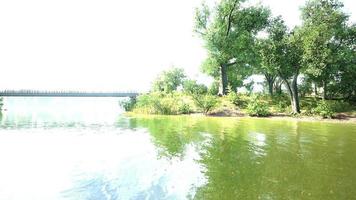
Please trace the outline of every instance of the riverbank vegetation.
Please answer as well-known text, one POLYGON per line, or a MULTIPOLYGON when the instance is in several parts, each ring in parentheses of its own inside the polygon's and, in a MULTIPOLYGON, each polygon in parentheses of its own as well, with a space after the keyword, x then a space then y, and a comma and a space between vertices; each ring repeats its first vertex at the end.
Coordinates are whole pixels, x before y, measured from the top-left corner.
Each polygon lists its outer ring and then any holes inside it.
POLYGON ((2 110, 3 104, 3 99, 4 98, 0 97, 0 115, 2 110))
POLYGON ((162 73, 154 82, 150 93, 141 95, 136 99, 123 103, 126 110, 134 112, 152 114, 181 114, 200 113, 216 115, 242 115, 247 114, 253 116, 286 115, 298 116, 303 115, 327 118, 347 116, 355 117, 356 87, 356 51, 356 25, 349 21, 349 15, 344 12, 342 2, 335 0, 309 0, 301 9, 302 25, 291 28, 287 27, 281 16, 274 16, 269 9, 260 5, 250 5, 248 1, 242 0, 222 0, 211 7, 205 4, 197 8, 195 22, 195 32, 204 42, 208 55, 201 67, 202 72, 210 76, 214 79, 213 83, 208 87, 188 78, 181 68, 173 68, 162 73), (257 77, 263 77, 262 90, 253 89, 257 85, 253 81, 257 77))

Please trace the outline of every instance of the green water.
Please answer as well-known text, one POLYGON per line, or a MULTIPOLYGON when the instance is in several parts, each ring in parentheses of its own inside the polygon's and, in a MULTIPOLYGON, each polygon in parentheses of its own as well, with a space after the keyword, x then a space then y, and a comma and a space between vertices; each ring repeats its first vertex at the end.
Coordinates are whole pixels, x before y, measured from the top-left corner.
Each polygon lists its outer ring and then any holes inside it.
POLYGON ((343 124, 319 122, 302 122, 281 120, 259 119, 252 119, 181 117, 149 117, 145 118, 130 118, 130 127, 140 127, 148 129, 154 143, 160 151, 162 157, 183 159, 188 145, 193 145, 200 156, 195 160, 201 167, 205 183, 197 187, 194 187, 195 193, 194 199, 351 199, 356 198, 356 192, 355 188, 356 182, 356 124, 343 124))
POLYGON ((124 116, 115 99, 93 99, 89 100, 77 99, 9 99, 5 99, 6 110, 1 117, 0 132, 0 199, 91 199, 95 200, 124 199, 258 199, 356 199, 356 124, 347 123, 301 122, 290 120, 279 120, 248 118, 224 118, 181 116, 124 116))

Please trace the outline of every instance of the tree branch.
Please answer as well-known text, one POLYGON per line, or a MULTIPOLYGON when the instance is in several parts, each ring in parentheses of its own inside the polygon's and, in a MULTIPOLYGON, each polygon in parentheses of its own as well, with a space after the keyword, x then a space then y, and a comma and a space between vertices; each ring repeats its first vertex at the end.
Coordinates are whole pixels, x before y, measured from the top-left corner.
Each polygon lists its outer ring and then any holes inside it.
POLYGON ((228 36, 230 32, 232 21, 232 16, 233 12, 235 9, 238 2, 238 0, 235 0, 233 6, 230 11, 228 17, 228 24, 227 29, 226 36, 228 36))

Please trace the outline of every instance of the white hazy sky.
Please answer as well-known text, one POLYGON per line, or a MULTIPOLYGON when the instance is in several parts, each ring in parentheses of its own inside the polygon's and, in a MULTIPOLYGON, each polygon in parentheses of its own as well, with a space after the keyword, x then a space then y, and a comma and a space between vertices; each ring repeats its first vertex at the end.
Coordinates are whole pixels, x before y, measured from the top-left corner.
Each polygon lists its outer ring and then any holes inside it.
MULTIPOLYGON (((160 71, 167 69, 172 65, 183 68, 194 78, 205 80, 204 76, 199 73, 200 65, 206 54, 200 39, 193 34, 193 28, 194 8, 200 4, 201 0, 139 0, 133 1, 99 0, 0 0, 0 89, 43 89, 116 90, 147 90, 150 84, 160 71)), ((274 15, 282 15, 289 26, 299 25, 299 7, 304 4, 305 0, 262 0, 263 3, 271 8, 274 15)), ((355 12, 356 4, 355 0, 344 0, 346 11, 352 15, 351 19, 355 22, 355 12)))

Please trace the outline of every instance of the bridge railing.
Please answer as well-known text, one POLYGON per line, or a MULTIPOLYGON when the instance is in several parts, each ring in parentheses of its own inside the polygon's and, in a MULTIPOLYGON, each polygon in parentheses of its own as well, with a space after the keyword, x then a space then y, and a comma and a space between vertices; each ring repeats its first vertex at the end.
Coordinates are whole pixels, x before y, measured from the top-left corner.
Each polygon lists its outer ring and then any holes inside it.
POLYGON ((56 96, 61 97, 59 96, 80 97, 135 97, 139 95, 139 93, 135 91, 75 91, 71 90, 67 91, 62 90, 64 91, 56 90, 58 91, 42 90, 0 90, 0 96, 56 96))

